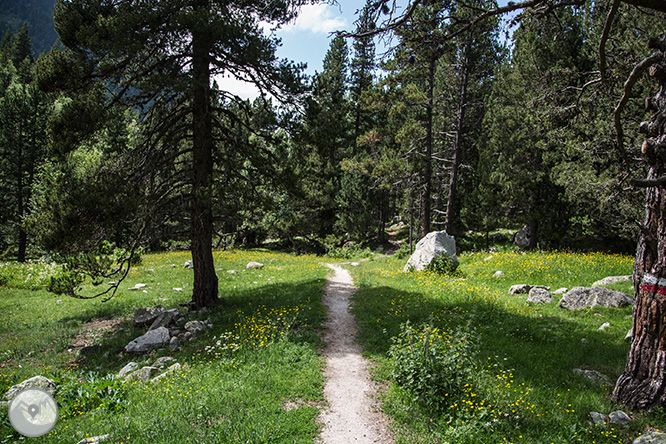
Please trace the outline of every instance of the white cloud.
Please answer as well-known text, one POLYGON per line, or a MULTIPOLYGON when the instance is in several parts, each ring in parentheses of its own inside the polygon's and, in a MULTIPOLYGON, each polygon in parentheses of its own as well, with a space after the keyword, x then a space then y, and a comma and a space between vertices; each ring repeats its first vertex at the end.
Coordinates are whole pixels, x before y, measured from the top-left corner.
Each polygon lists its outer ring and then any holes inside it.
POLYGON ((307 31, 316 34, 326 34, 343 28, 347 25, 346 20, 329 5, 325 4, 316 4, 312 5, 306 5, 302 6, 299 14, 293 23, 291 23, 282 29, 286 32, 307 31))
POLYGON ((233 94, 243 99, 248 99, 253 100, 261 95, 259 89, 254 84, 240 80, 232 76, 224 75, 222 76, 216 76, 215 79, 220 90, 233 94))

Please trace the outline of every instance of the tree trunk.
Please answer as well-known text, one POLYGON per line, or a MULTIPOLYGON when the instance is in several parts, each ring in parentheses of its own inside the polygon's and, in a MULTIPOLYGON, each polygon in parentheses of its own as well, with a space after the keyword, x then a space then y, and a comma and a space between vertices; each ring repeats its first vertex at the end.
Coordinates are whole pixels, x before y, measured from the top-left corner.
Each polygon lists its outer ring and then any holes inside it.
MULTIPOLYGON (((212 215, 213 143, 213 120, 211 106, 210 73, 210 55, 211 45, 204 30, 192 33, 193 54, 192 59, 193 81, 192 90, 193 132, 193 178, 192 201, 192 235, 191 250, 194 269, 194 277, 192 301, 196 308, 207 307, 219 302, 218 291, 218 280, 215 270, 212 252, 212 242, 213 232, 212 215)), ((208 11, 208 0, 202 0, 197 3, 197 9, 208 11)))
POLYGON ((433 56, 430 61, 428 69, 428 85, 426 111, 426 139, 425 143, 426 147, 425 152, 423 180, 424 184, 422 216, 422 237, 424 237, 430 232, 431 226, 431 218, 432 160, 433 130, 434 92, 434 79, 436 60, 433 56))
POLYGON ((445 229, 449 235, 458 235, 459 206, 457 204, 458 199, 457 192, 458 174, 462 156, 462 143, 464 132, 464 127, 465 111, 467 103, 468 71, 468 61, 465 55, 462 61, 461 84, 460 82, 459 101, 458 106, 453 157, 449 185, 449 191, 447 205, 445 229))
MULTIPOLYGON (((636 301, 633 311, 633 336, 625 369, 616 384, 613 395, 614 399, 632 409, 650 409, 657 406, 666 406, 666 189, 663 184, 653 186, 647 189, 645 218, 638 244, 634 270, 634 288, 636 301)), ((666 131, 666 124, 659 114, 666 112, 666 69, 663 65, 658 67, 652 72, 658 80, 660 90, 652 102, 657 106, 657 110, 648 125, 641 125, 652 138, 645 142, 643 150, 650 166, 649 179, 663 178, 666 173, 666 141, 660 141, 658 137, 666 131)))
POLYGON ((22 263, 26 262, 26 256, 27 236, 21 225, 24 215, 25 210, 24 205, 24 197, 25 192, 24 187, 24 173, 25 155, 23 133, 23 124, 21 120, 18 127, 17 136, 17 147, 18 151, 17 166, 17 225, 18 229, 17 260, 18 262, 22 263))

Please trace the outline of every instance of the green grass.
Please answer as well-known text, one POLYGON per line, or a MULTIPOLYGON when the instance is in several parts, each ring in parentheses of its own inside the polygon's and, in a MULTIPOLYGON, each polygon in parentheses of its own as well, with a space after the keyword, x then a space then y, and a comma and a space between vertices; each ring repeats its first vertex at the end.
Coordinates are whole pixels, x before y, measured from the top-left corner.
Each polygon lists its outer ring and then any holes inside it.
MULTIPOLYGON (((319 427, 315 421, 323 400, 319 333, 325 314, 320 301, 328 269, 314 256, 296 256, 255 251, 215 252, 222 303, 209 312, 191 317, 211 320, 215 327, 176 354, 164 350, 137 358, 123 353, 123 346, 146 330, 132 327, 129 317, 135 308, 160 304, 167 308, 177 307, 191 298, 192 271, 182 268, 190 254, 172 253, 144 256, 142 264, 132 270, 120 293, 109 302, 76 300, 53 295, 43 290, 45 279, 33 281, 29 290, 16 288, 23 277, 48 266, 42 264, 10 265, 12 280, 0 289, 0 392, 25 379, 40 374, 55 379, 59 384, 56 394, 62 416, 51 434, 30 442, 73 443, 86 437, 111 433, 110 443, 172 443, 199 442, 222 443, 309 443, 318 435, 319 427), (130 359, 146 366, 162 355, 170 355, 188 366, 166 380, 153 384, 124 383, 106 377, 116 374, 130 359), (68 351, 78 335, 85 331, 88 341, 102 346, 80 358, 68 351), (120 322, 112 332, 90 331, 90 325, 112 319, 120 322), (264 263, 265 269, 246 271, 245 266, 250 259, 264 263), (128 290, 137 283, 148 284, 141 290, 128 290)), ((0 428, 0 443, 16 442, 25 439, 12 430, 4 414, 0 428)))
MULTIPOLYGON (((399 443, 621 443, 630 442, 647 428, 662 428, 666 425, 663 415, 638 415, 630 427, 602 429, 588 425, 590 411, 609 413, 620 408, 611 402, 612 386, 597 386, 572 373, 574 368, 594 369, 615 380, 623 370, 628 350, 624 337, 631 325, 631 308, 597 308, 568 312, 558 307, 558 298, 546 305, 528 305, 526 295, 508 295, 511 284, 548 285, 553 290, 563 287, 588 286, 605 276, 632 274, 632 257, 598 254, 540 253, 479 253, 463 255, 457 276, 441 276, 429 273, 403 274, 404 261, 393 258, 378 259, 351 269, 359 289, 354 298, 354 311, 360 326, 359 337, 366 353, 375 363, 375 377, 388 387, 383 396, 384 409, 393 419, 399 443), (401 333, 401 325, 410 321, 414 351, 411 356, 402 354, 402 362, 421 359, 426 367, 431 364, 418 350, 430 347, 450 347, 461 334, 472 342, 474 368, 460 386, 462 393, 455 399, 438 400, 438 409, 426 403, 419 391, 423 380, 439 381, 423 369, 420 378, 398 386, 392 376, 397 372, 388 356, 395 337, 401 333), (597 329, 607 321, 612 326, 603 332, 597 329), (502 278, 492 278, 497 270, 505 272, 502 278), (437 334, 423 333, 434 327, 437 334)), ((632 283, 622 283, 612 287, 632 294, 632 283)), ((453 363, 431 368, 453 371, 453 363)), ((406 346, 403 332, 400 347, 406 346)))

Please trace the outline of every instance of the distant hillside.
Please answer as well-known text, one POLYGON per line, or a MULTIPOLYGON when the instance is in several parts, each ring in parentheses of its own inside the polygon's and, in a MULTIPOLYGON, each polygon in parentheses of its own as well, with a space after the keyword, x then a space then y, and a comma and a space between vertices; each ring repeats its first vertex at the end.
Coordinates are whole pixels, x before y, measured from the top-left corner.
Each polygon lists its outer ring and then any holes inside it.
POLYGON ((36 56, 52 48, 53 44, 57 41, 57 35, 54 28, 53 15, 55 0, 0 0, 0 39, 10 28, 14 33, 22 26, 24 22, 28 23, 34 51, 36 56))

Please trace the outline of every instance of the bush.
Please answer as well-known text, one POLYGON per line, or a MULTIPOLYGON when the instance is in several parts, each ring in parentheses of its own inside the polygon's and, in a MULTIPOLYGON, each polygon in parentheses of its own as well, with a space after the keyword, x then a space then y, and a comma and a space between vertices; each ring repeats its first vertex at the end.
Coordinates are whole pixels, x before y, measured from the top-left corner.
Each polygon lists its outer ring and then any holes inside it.
POLYGON ((448 275, 453 274, 456 270, 457 266, 452 259, 446 256, 442 256, 438 257, 435 257, 428 266, 427 270, 434 273, 442 275, 448 275))
POLYGON ((453 415, 458 410, 449 407, 462 397, 472 382, 472 375, 476 359, 476 350, 471 339, 474 335, 469 327, 448 332, 427 323, 417 328, 408 323, 402 325, 400 334, 392 339, 393 343, 389 351, 391 374, 397 384, 413 396, 415 402, 428 409, 441 413, 447 410, 453 415))
POLYGON ((81 381, 74 379, 63 381, 58 391, 58 396, 60 407, 61 418, 74 417, 84 413, 93 411, 108 412, 115 412, 124 410, 130 403, 127 399, 127 395, 123 381, 118 379, 113 375, 109 375, 102 377, 98 373, 91 372, 86 376, 85 380, 81 381))
POLYGON ((409 258, 410 254, 410 250, 409 243, 403 243, 398 249, 395 253, 395 257, 399 259, 405 259, 409 258))

